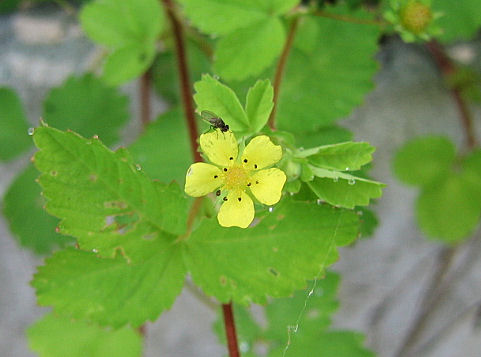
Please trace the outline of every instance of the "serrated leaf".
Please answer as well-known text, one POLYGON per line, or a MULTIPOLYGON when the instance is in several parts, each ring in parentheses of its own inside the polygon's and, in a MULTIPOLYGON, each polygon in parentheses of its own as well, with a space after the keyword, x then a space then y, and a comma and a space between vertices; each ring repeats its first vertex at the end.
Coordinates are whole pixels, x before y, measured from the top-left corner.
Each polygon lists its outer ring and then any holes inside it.
POLYGON ((360 216, 360 230, 361 238, 367 238, 372 236, 379 222, 377 216, 374 211, 369 209, 365 207, 359 207, 355 210, 360 216))
POLYGON ((447 175, 454 160, 456 155, 456 150, 454 145, 448 138, 433 136, 431 137, 423 137, 410 140, 401 147, 395 156, 393 165, 396 176, 405 183, 415 185, 426 185, 434 181, 443 176, 447 175))
POLYGON ((282 22, 276 17, 270 17, 252 24, 236 31, 223 37, 218 41, 215 56, 214 71, 226 80, 242 80, 249 77, 258 75, 272 63, 277 56, 281 53, 285 38, 285 31, 282 22))
POLYGON ((220 227, 214 219, 204 220, 185 243, 185 261, 195 283, 201 287, 206 294, 215 296, 220 302, 227 302, 231 300, 236 303, 265 302, 267 296, 277 297, 290 295, 293 291, 305 286, 307 280, 317 276, 323 269, 337 260, 337 246, 346 245, 356 238, 358 230, 358 218, 355 213, 313 204, 285 199, 281 204, 277 205, 272 213, 268 213, 255 227, 247 229, 229 228, 220 227))
POLYGON ((134 264, 120 255, 114 258, 102 258, 93 252, 88 252, 71 248, 55 253, 52 257, 47 259, 44 266, 39 267, 31 284, 36 290, 39 305, 46 306, 52 305, 57 313, 78 319, 93 321, 101 325, 109 325, 117 328, 129 323, 136 328, 149 320, 154 321, 161 312, 170 307, 181 290, 186 272, 179 247, 163 237, 149 241, 148 245, 144 244, 142 251, 138 253, 137 260, 134 264))
POLYGON ((310 164, 322 168, 341 171, 356 171, 366 164, 372 161, 372 154, 376 149, 367 142, 345 142, 343 143, 327 145, 300 151, 297 156, 308 158, 310 164))
POLYGON ((84 30, 91 39, 100 44, 115 48, 119 48, 129 44, 142 43, 147 39, 150 41, 156 37, 160 31, 164 22, 164 18, 162 10, 158 1, 154 0, 125 0, 121 1, 113 0, 98 0, 91 2, 84 7, 80 14, 80 21, 84 30))
POLYGON ((442 16, 436 19, 436 23, 443 29, 443 33, 439 38, 444 42, 450 42, 454 40, 469 40, 474 36, 481 25, 481 3, 477 0, 465 0, 461 1, 443 0, 436 0, 432 2, 434 11, 442 12, 442 16))
MULTIPOLYGON (((122 149, 112 152, 97 139, 87 140, 72 132, 62 132, 56 129, 45 127, 35 129, 34 142, 40 150, 36 153, 34 163, 41 173, 39 181, 47 201, 46 209, 50 214, 61 218, 60 229, 63 234, 78 237, 81 247, 85 245, 94 250, 100 242, 109 242, 111 248, 101 253, 111 257, 115 252, 115 247, 124 245, 126 235, 134 239, 140 234, 156 233, 163 231, 180 235, 185 229, 188 201, 178 186, 173 184, 167 186, 149 179, 139 166, 135 165, 126 150, 122 149), (117 220, 130 221, 127 225, 117 220)), ((124 249, 124 253, 129 257, 135 253, 136 244, 131 252, 124 249)))
POLYGON ((316 177, 311 181, 306 183, 310 189, 321 199, 333 205, 352 209, 356 206, 364 206, 369 205, 371 199, 378 198, 382 196, 382 189, 385 185, 379 182, 369 180, 340 172, 332 171, 315 167, 310 167, 316 177))
POLYGON ((201 1, 179 0, 183 7, 183 11, 190 21, 203 32, 214 35, 224 35, 257 22, 262 21, 268 16, 262 6, 262 2, 254 0, 205 0, 201 1))
POLYGON ((44 104, 44 120, 50 125, 63 130, 69 129, 74 130, 84 136, 90 137, 96 134, 106 145, 111 145, 119 140, 119 131, 129 117, 128 98, 116 89, 108 87, 99 79, 90 74, 87 74, 80 77, 69 77, 61 86, 51 90, 44 104))
POLYGON ((353 134, 347 129, 337 126, 327 126, 311 132, 307 132, 302 134, 296 135, 296 142, 299 147, 314 147, 320 145, 327 145, 334 144, 342 142, 351 141, 353 138, 353 134))
POLYGON ((61 246, 71 243, 73 240, 67 237, 63 237, 55 232, 58 221, 57 219, 47 214, 43 208, 44 200, 40 195, 41 191, 39 186, 35 181, 39 174, 33 165, 29 165, 23 172, 19 174, 9 188, 5 196, 3 204, 3 212, 9 224, 9 228, 22 246, 30 248, 37 253, 42 254, 50 252, 54 247, 61 246))
MULTIPOLYGON (((296 47, 291 50, 280 92, 277 115, 277 125, 279 129, 294 131, 299 133, 307 132, 331 125, 337 120, 349 114, 354 108, 362 103, 363 98, 373 87, 372 78, 378 67, 373 55, 377 52, 377 39, 379 35, 379 29, 375 26, 349 23, 336 20, 317 17, 306 20, 309 25, 300 24, 296 37, 300 38, 317 36, 311 34, 313 28, 312 21, 318 25, 318 39, 310 41, 317 45, 310 54, 296 47)), ((359 11, 352 13, 344 6, 337 6, 329 12, 357 17, 364 17, 369 16, 365 12, 359 11)))
POLYGON ((31 140, 27 134, 28 128, 27 119, 23 110, 21 102, 19 98, 14 91, 8 88, 0 88, 0 161, 10 160, 28 149, 31 145, 31 140))
POLYGON ((177 108, 159 116, 157 120, 149 124, 143 133, 129 148, 129 150, 135 160, 145 171, 150 176, 163 182, 169 182, 174 180, 183 185, 185 178, 186 170, 192 162, 187 130, 181 109, 177 108))
POLYGON ((27 336, 30 348, 37 353, 41 357, 83 357, 87 356, 92 357, 103 357, 107 356, 126 357, 137 357, 141 356, 142 348, 142 339, 138 333, 127 327, 116 330, 112 330, 101 328, 95 325, 69 319, 49 314, 42 319, 38 321, 27 329, 27 336))
POLYGON ((228 124, 233 131, 246 131, 249 125, 249 121, 245 112, 239 100, 234 92, 228 87, 209 75, 203 75, 201 80, 195 83, 194 87, 196 91, 194 95, 194 99, 197 106, 197 111, 200 112, 206 110, 213 112, 222 118, 226 124, 228 124))
POLYGON ((254 86, 249 89, 246 100, 246 111, 250 124, 251 130, 254 132, 259 132, 267 122, 273 107, 273 88, 269 80, 258 80, 254 86))
POLYGON ((424 187, 418 199, 416 208, 419 224, 422 230, 429 236, 440 239, 449 243, 454 243, 458 242, 470 234, 479 223, 481 212, 481 202, 476 196, 463 174, 454 172, 449 174, 428 186, 424 187))

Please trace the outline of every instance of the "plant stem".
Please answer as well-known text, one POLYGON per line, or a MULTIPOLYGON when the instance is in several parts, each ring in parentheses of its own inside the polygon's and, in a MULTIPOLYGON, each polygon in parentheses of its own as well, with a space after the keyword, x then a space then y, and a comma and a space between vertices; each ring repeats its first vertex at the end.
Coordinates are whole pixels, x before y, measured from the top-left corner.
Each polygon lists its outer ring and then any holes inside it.
MULTIPOLYGON (((478 144, 474 132, 472 115, 467 104, 462 97, 461 91, 459 87, 453 87, 449 90, 454 100, 459 112, 459 117, 464 130, 466 145, 470 150, 478 144)), ((457 71, 456 67, 449 57, 446 54, 442 45, 435 41, 430 41, 426 46, 444 77, 448 77, 452 75, 457 71)))
POLYGON ((173 0, 162 0, 167 16, 171 24, 174 37, 180 86, 185 118, 189 132, 192 156, 195 162, 200 162, 202 159, 197 149, 197 139, 199 135, 197 125, 192 97, 186 53, 183 29, 182 24, 175 14, 173 0))
POLYGON ((348 16, 335 14, 326 12, 322 10, 318 10, 314 12, 312 12, 312 15, 341 21, 351 23, 358 24, 371 25, 380 26, 384 26, 387 24, 383 21, 379 20, 364 19, 348 16))
POLYGON ((151 71, 149 68, 140 78, 139 88, 140 100, 140 117, 143 131, 145 129, 150 121, 151 115, 151 80, 152 82, 151 75, 151 71))
POLYGON ((232 302, 227 304, 222 304, 224 320, 225 331, 228 344, 229 357, 240 357, 238 346, 237 337, 234 320, 232 305, 232 302))
POLYGON ((300 17, 296 17, 291 22, 287 38, 282 52, 278 62, 275 75, 273 88, 274 92, 273 103, 274 103, 273 107, 268 123, 269 127, 274 130, 275 128, 275 119, 277 108, 279 93, 282 80, 288 56, 290 52, 298 25, 300 17))

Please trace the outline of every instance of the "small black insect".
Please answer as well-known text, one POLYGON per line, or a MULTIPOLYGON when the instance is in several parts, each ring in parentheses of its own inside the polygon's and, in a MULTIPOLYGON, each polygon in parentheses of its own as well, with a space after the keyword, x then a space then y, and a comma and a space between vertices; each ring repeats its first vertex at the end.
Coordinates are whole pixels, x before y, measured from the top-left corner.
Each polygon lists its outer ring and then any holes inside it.
POLYGON ((204 110, 201 113, 202 118, 210 124, 212 128, 221 130, 221 132, 227 132, 229 129, 229 125, 225 124, 225 122, 218 116, 214 113, 209 111, 204 110))

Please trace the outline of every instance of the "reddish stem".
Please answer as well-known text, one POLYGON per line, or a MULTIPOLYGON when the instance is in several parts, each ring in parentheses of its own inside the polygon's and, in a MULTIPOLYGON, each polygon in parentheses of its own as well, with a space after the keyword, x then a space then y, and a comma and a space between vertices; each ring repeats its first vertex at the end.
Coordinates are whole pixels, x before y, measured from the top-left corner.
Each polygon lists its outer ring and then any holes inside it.
MULTIPOLYGON (((459 117, 465 133, 467 147, 472 150, 476 145, 476 138, 474 132, 472 117, 467 104, 462 97, 460 88, 456 87, 450 88, 451 95, 455 102, 459 112, 459 117)), ((447 77, 454 74, 457 70, 455 65, 446 54, 442 45, 435 41, 432 41, 426 44, 426 46, 444 77, 447 77)))
POLYGON ((150 121, 151 113, 151 97, 150 95, 151 91, 151 87, 152 81, 150 68, 140 77, 139 89, 140 93, 140 116, 142 127, 144 130, 150 121))
POLYGON ((277 66, 275 75, 273 88, 274 90, 274 96, 273 101, 274 105, 270 116, 268 124, 271 129, 275 130, 275 116, 276 116, 278 100, 280 88, 288 56, 290 52, 298 25, 299 21, 299 17, 297 17, 292 20, 286 41, 277 66))
POLYGON ((199 135, 197 125, 192 97, 186 54, 184 36, 182 25, 175 13, 172 0, 162 0, 166 11, 167 16, 170 20, 174 37, 175 46, 180 85, 185 117, 189 133, 192 155, 195 162, 203 161, 197 149, 197 139, 199 135))
POLYGON ((224 319, 224 323, 226 336, 228 344, 229 357, 240 357, 238 346, 237 337, 232 306, 232 303, 222 304, 224 319))

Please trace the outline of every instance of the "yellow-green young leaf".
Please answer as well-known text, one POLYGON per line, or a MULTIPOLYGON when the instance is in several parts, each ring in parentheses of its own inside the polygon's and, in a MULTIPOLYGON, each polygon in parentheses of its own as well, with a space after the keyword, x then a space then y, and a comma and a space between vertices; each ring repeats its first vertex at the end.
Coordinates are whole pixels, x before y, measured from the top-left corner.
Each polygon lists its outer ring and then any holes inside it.
POLYGON ((246 110, 252 132, 259 132, 267 122, 273 107, 273 88, 269 80, 258 80, 253 87, 250 88, 247 94, 246 103, 246 110))
POLYGON ((64 317, 60 317, 53 314, 49 314, 28 328, 27 333, 27 338, 31 349, 37 353, 41 357, 103 357, 107 356, 126 357, 140 357, 142 352, 142 339, 139 333, 128 327, 116 330, 102 328, 95 325, 79 321, 75 321, 64 317))
POLYGON ((249 126, 249 120, 239 100, 234 92, 228 87, 209 75, 203 75, 201 80, 195 83, 194 87, 196 91, 194 98, 198 112, 206 110, 213 112, 222 118, 225 123, 229 125, 231 130, 236 131, 246 131, 249 126))
POLYGON ((333 170, 342 171, 355 171, 360 169, 364 165, 372 161, 372 154, 376 149, 367 142, 345 142, 336 144, 321 146, 305 150, 299 152, 298 157, 308 157, 309 163, 317 167, 333 170))
POLYGON ((258 75, 271 64, 280 53, 284 44, 285 38, 285 31, 282 23, 278 17, 270 17, 252 24, 247 27, 242 28, 221 38, 218 42, 215 54, 214 71, 226 80, 234 80, 238 81, 249 77, 258 75))
POLYGON ((181 109, 176 108, 159 116, 156 121, 149 124, 143 133, 129 148, 129 150, 135 160, 145 171, 150 177, 164 182, 177 181, 182 187, 185 180, 186 170, 192 162, 187 130, 181 109))
POLYGON ((59 87, 52 89, 44 103, 43 119, 50 125, 62 130, 72 129, 84 136, 89 137, 96 135, 107 145, 111 145, 119 140, 119 131, 129 117, 128 98, 120 93, 118 90, 107 86, 99 79, 90 74, 87 74, 79 77, 71 76, 59 87))
POLYGON ((254 227, 246 229, 221 227, 215 219, 204 220, 185 243, 184 259, 195 283, 201 287, 206 294, 214 296, 221 302, 233 301, 242 304, 253 302, 265 303, 268 296, 279 297, 289 296, 294 290, 302 288, 306 285, 306 280, 316 277, 328 266, 338 259, 337 247, 351 243, 357 237, 359 220, 355 213, 326 206, 294 201, 286 198, 270 212, 254 227))
POLYGON ((474 36, 481 25, 481 2, 478 0, 465 0, 461 1, 443 0, 434 0, 432 6, 435 11, 441 12, 443 16, 436 20, 436 21, 443 30, 443 33, 440 37, 443 42, 450 42, 454 40, 469 40, 474 36))
POLYGON ((259 5, 263 6, 268 13, 277 14, 283 14, 287 12, 292 9, 300 3, 300 0, 266 0, 259 3, 261 4, 259 5))
POLYGON ((185 275, 185 268, 179 247, 165 239, 155 239, 148 245, 143 245, 135 263, 122 256, 122 250, 118 249, 119 255, 114 258, 102 258, 94 253, 70 248, 58 252, 46 260, 45 265, 39 267, 31 284, 35 288, 39 306, 53 306, 56 313, 77 319, 95 322, 101 325, 107 325, 117 328, 127 324, 137 327, 149 320, 154 321, 161 312, 170 307, 181 290, 185 275))
MULTIPOLYGON (((353 109, 361 104, 364 97, 373 87, 372 78, 378 67, 374 57, 378 49, 377 40, 380 32, 377 26, 351 23, 319 17, 306 17, 300 24, 296 37, 301 43, 292 48, 287 65, 278 104, 277 119, 278 129, 302 133, 307 132, 331 125, 337 120, 349 114, 353 109), (304 37, 309 39, 308 43, 302 41, 304 37)), ((337 6, 326 10, 336 14, 365 18, 371 16, 362 11, 351 12, 347 6, 337 6)))
POLYGON ((409 141, 402 147, 398 151, 394 159, 394 171, 397 177, 402 181, 408 184, 425 186, 443 176, 447 175, 455 158, 456 152, 454 144, 448 138, 432 136, 433 137, 423 137, 414 139, 409 141))
POLYGON ((26 150, 31 146, 31 141, 27 133, 28 128, 27 119, 24 113, 20 99, 18 97, 14 91, 8 88, 0 88, 0 161, 10 160, 26 150))
POLYGON ((198 28, 203 32, 214 35, 224 35, 257 22, 264 21, 269 14, 265 12, 262 2, 255 0, 205 0, 201 1, 185 0, 178 0, 182 5, 183 11, 189 20, 198 28))
POLYGON ((120 149, 114 152, 105 147, 98 139, 85 139, 72 132, 62 132, 56 129, 45 127, 35 129, 34 140, 39 149, 34 158, 35 165, 42 174, 39 179, 44 195, 47 200, 46 208, 49 213, 61 219, 60 230, 63 234, 71 235, 79 239, 80 246, 89 249, 105 249, 102 254, 108 256, 114 255, 118 248, 122 248, 122 253, 133 259, 136 249, 140 249, 142 243, 134 240, 144 236, 143 243, 149 242, 145 236, 154 235, 163 231, 174 234, 184 233, 188 206, 188 201, 179 187, 174 184, 167 186, 152 180, 142 171, 140 166, 134 164, 125 149, 120 149), (131 249, 125 248, 133 240, 131 249))
POLYGON ((417 203, 417 215, 420 227, 427 235, 433 238, 437 238, 448 243, 454 243, 458 242, 472 233, 478 224, 481 216, 481 201, 479 198, 479 193, 474 190, 467 180, 464 174, 453 172, 423 188, 417 203))
POLYGON ((378 198, 382 196, 382 189, 385 185, 379 182, 374 181, 358 177, 341 172, 332 171, 311 166, 312 171, 316 177, 311 181, 307 183, 309 187, 320 199, 333 205, 352 209, 356 206, 364 206, 369 205, 371 199, 378 198))
POLYGON ((68 237, 62 236, 54 232, 59 220, 51 216, 43 209, 45 202, 44 198, 40 195, 41 190, 35 180, 39 175, 38 171, 30 164, 23 172, 19 174, 8 189, 4 199, 3 208, 3 212, 9 224, 10 229, 21 245, 30 249, 37 253, 42 254, 50 252, 55 247, 74 242, 68 237))

